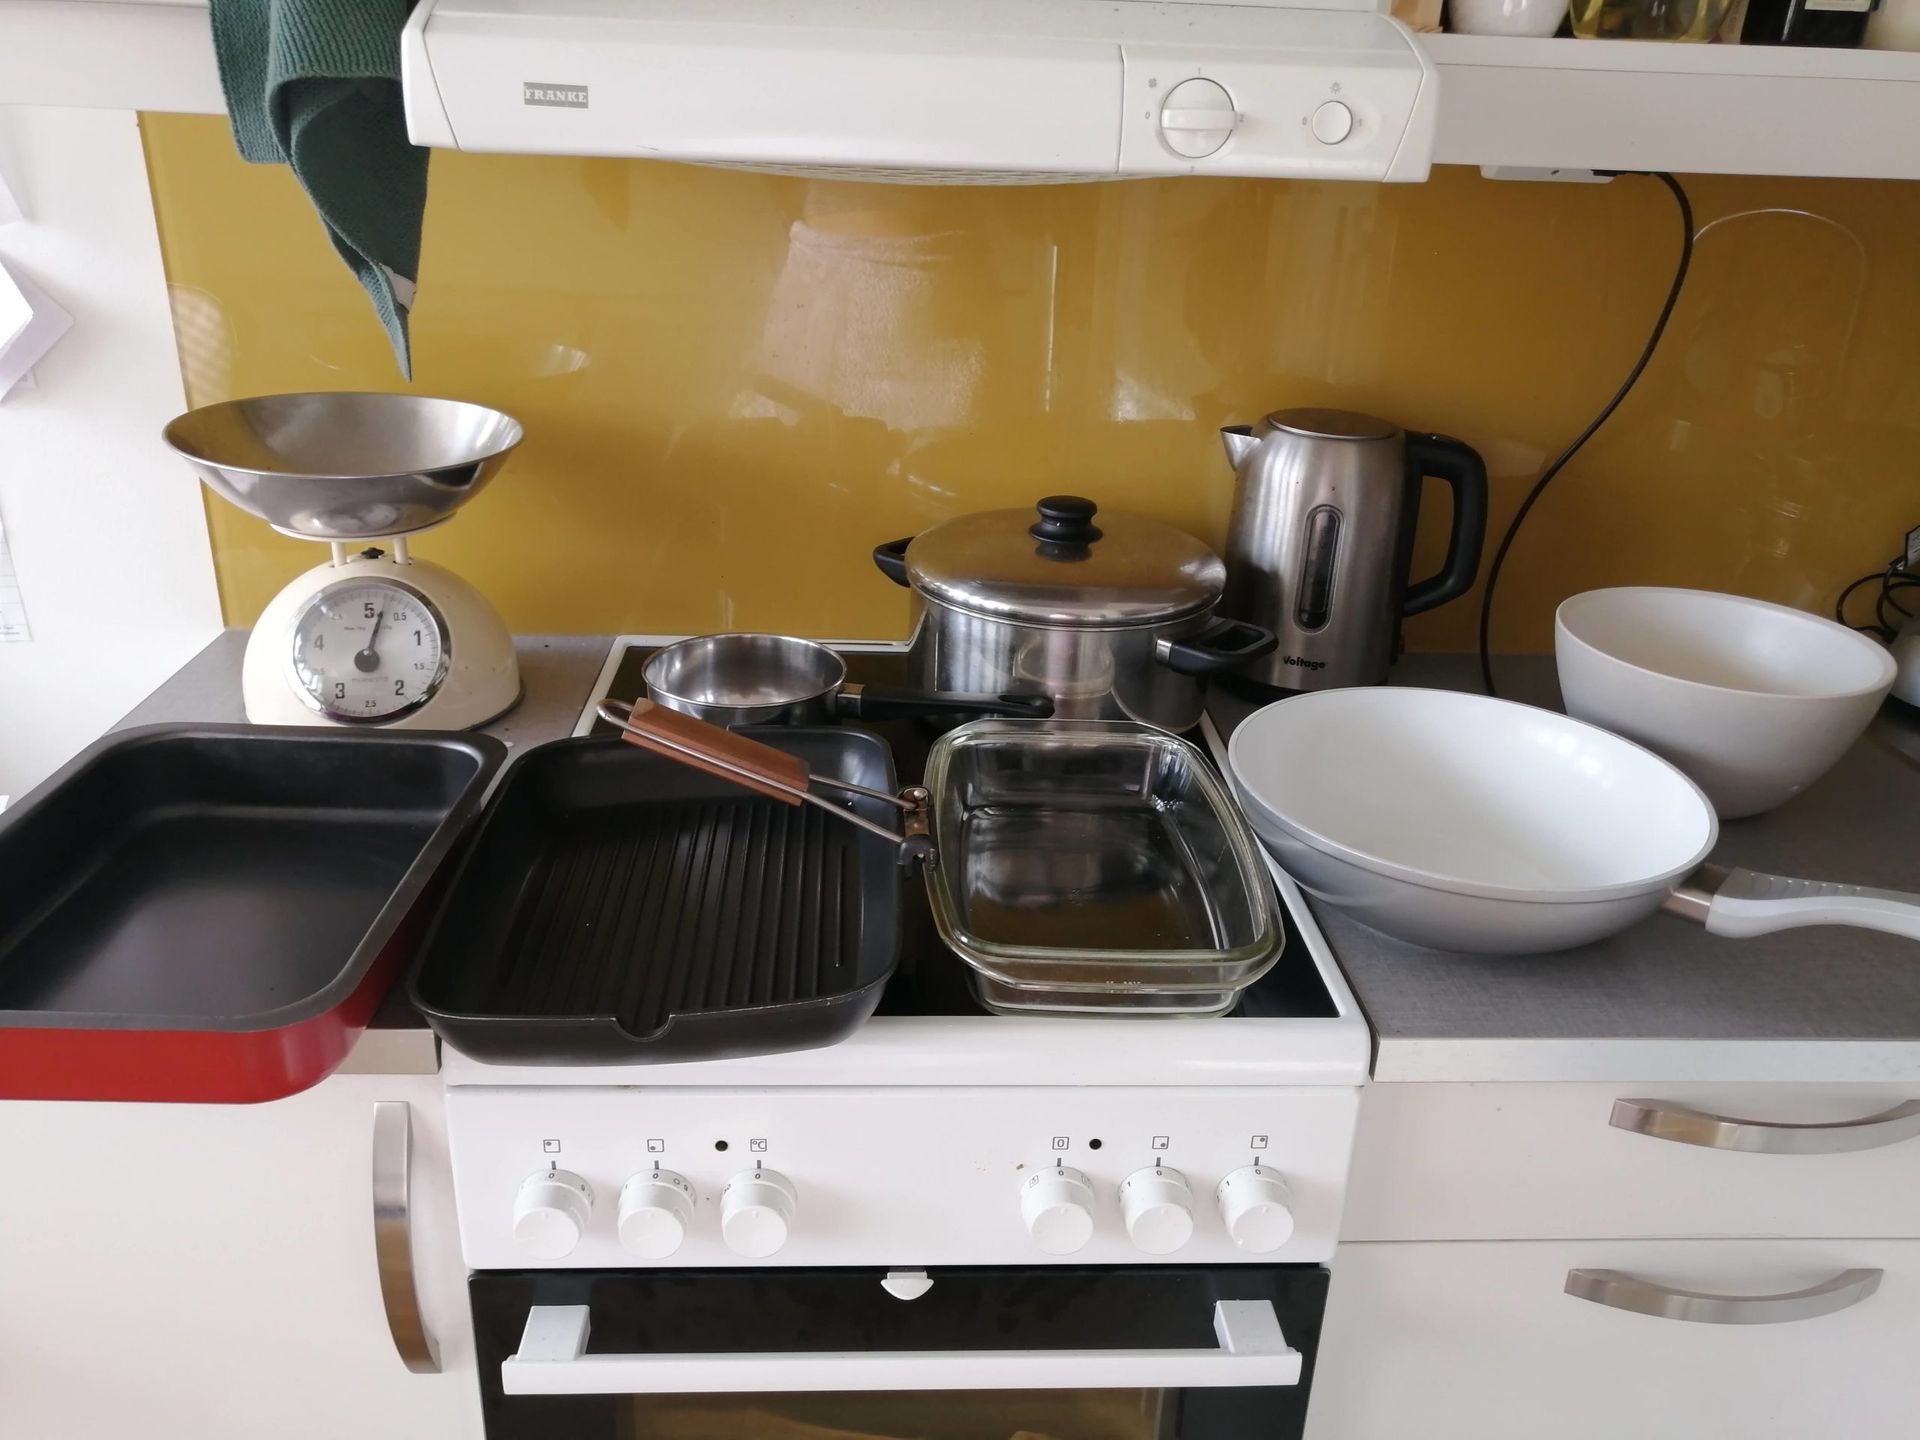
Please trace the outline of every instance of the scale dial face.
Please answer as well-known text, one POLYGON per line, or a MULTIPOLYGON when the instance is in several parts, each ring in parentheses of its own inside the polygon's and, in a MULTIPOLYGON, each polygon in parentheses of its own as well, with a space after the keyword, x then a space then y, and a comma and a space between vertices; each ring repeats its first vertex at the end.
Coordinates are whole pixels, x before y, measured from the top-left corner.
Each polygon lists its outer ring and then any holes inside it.
POLYGON ((289 678, 294 687, 320 714, 342 722, 373 723, 391 720, 420 707, 434 696, 447 672, 449 646, 443 619, 423 593, 392 580, 346 579, 321 589, 295 619, 291 637, 289 678))

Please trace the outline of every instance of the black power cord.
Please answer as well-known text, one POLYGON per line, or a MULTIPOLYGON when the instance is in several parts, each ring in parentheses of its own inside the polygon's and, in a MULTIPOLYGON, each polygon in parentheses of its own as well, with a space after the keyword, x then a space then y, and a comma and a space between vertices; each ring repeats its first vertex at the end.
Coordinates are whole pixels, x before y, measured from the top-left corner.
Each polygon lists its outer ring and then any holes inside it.
POLYGON ((1482 597, 1478 631, 1478 652, 1483 686, 1489 697, 1498 695, 1491 666, 1490 633, 1496 589, 1507 557, 1523 524, 1542 495, 1576 453, 1608 421, 1646 370, 1671 318, 1690 268, 1694 243, 1694 217, 1689 198, 1681 184, 1667 172, 1611 172, 1617 173, 1646 173, 1666 186, 1676 202, 1682 226, 1681 248, 1669 291, 1636 362, 1609 401, 1576 438, 1547 465, 1523 500, 1496 549, 1482 597))
POLYGON ((1907 570, 1904 555, 1893 560, 1882 570, 1869 573, 1852 582, 1841 593, 1834 607, 1835 619, 1853 629, 1874 636, 1884 642, 1891 642, 1916 612, 1901 603, 1897 596, 1904 592, 1920 592, 1920 574, 1907 570), (1853 595, 1863 587, 1875 583, 1881 587, 1874 600, 1874 620, 1866 624, 1855 624, 1847 619, 1847 606, 1853 595))

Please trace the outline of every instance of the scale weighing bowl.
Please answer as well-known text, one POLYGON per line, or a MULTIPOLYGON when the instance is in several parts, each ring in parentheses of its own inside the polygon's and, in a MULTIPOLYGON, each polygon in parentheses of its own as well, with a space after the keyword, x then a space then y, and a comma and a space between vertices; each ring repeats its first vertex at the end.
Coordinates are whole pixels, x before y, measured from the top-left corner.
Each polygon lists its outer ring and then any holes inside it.
POLYGON ((314 392, 245 398, 198 408, 171 421, 162 436, 218 495, 284 531, 320 540, 358 541, 410 533, 440 522, 484 487, 523 438, 523 426, 507 414, 477 404, 435 397, 373 392, 314 392))

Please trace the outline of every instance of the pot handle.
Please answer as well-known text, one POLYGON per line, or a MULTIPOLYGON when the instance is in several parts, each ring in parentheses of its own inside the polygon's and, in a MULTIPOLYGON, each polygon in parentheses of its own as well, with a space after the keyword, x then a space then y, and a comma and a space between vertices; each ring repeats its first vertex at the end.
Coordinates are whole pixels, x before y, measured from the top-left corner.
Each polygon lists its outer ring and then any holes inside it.
POLYGON ((1867 929, 1920 941, 1920 893, 1808 880, 1736 869, 1702 866, 1680 887, 1664 907, 1675 913, 1701 921, 1710 933, 1737 939, 1805 926, 1836 925, 1867 929))
POLYGON ((877 685, 844 688, 835 699, 835 709, 853 719, 896 719, 958 714, 981 716, 1040 719, 1051 718, 1055 707, 1051 698, 1044 695, 986 694, 918 691, 877 685))
POLYGON ((910 585, 905 562, 905 554, 914 537, 911 536, 877 545, 872 552, 873 561, 882 574, 899 586, 906 588, 910 585))
POLYGON ((1193 676, 1205 676, 1229 670, 1270 653, 1278 647, 1278 639, 1274 632, 1258 625, 1224 618, 1215 618, 1200 632, 1178 640, 1162 639, 1157 642, 1155 652, 1158 661, 1177 673, 1193 676))
POLYGON ((1465 594, 1475 582, 1484 543, 1488 511, 1488 480, 1484 462, 1477 452, 1458 440, 1435 434, 1409 433, 1406 438, 1408 469, 1413 480, 1427 475, 1447 483, 1453 494, 1453 517, 1446 558, 1440 573, 1407 587, 1402 608, 1404 616, 1416 615, 1465 594))

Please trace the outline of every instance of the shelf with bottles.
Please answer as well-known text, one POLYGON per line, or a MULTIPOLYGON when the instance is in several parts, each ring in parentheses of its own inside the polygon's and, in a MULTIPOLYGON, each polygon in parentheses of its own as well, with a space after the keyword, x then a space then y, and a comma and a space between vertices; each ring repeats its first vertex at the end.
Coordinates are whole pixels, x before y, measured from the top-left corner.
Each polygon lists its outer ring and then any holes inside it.
POLYGON ((1678 172, 1920 179, 1920 53, 1908 51, 1441 34, 1419 40, 1437 67, 1441 88, 1435 162, 1524 169, 1665 170, 1678 172))

